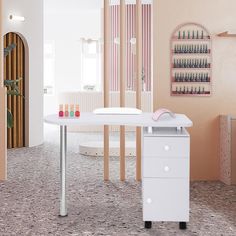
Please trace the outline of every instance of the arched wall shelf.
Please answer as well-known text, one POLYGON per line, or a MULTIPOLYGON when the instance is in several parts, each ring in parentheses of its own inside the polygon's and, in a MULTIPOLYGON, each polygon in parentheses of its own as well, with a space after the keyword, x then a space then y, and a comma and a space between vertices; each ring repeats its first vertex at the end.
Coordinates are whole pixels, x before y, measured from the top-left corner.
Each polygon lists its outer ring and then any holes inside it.
POLYGON ((171 92, 170 90, 172 96, 210 96, 212 92, 212 42, 210 34, 208 30, 203 26, 199 24, 195 23, 187 23, 180 25, 176 28, 171 36, 170 45, 170 66, 171 92))

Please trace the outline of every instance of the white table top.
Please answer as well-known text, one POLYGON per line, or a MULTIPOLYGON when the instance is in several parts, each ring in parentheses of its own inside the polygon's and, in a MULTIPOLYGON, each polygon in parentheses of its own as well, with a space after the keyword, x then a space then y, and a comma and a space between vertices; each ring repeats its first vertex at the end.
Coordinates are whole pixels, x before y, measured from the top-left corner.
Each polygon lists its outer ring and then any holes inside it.
POLYGON ((170 117, 168 114, 165 114, 157 121, 152 120, 153 113, 144 113, 137 115, 98 115, 91 113, 81 113, 80 118, 61 118, 56 114, 47 116, 43 119, 46 123, 58 125, 63 126, 73 126, 80 125, 78 126, 97 125, 117 125, 145 127, 147 126, 154 127, 190 127, 193 125, 191 120, 187 116, 183 114, 176 114, 175 118, 170 117))

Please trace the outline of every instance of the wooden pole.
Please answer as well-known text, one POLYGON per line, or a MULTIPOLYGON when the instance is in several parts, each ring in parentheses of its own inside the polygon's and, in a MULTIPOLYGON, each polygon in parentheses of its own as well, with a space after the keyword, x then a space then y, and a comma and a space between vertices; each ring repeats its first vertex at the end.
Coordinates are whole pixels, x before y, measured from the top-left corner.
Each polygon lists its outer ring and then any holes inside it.
MULTIPOLYGON (((141 100, 142 80, 141 78, 142 74, 142 5, 141 0, 136 0, 136 51, 136 72, 137 76, 136 87, 136 107, 141 110, 141 100)), ((141 180, 141 132, 141 128, 137 126, 136 131, 136 180, 139 181, 141 180)))
MULTIPOLYGON (((104 0, 104 107, 109 107, 109 90, 110 71, 109 67, 110 61, 110 11, 110 7, 109 0, 104 0)), ((104 126, 104 180, 107 181, 109 180, 109 126, 104 126)))
POLYGON ((0 180, 5 180, 6 178, 6 131, 6 90, 3 85, 3 49, 2 26, 2 0, 0 0, 0 180))
MULTIPOLYGON (((125 107, 125 96, 126 68, 126 33, 125 35, 126 29, 126 5, 125 0, 120 0, 120 107, 125 107)), ((125 126, 120 126, 120 180, 123 181, 125 180, 125 126)))
POLYGON ((153 39, 152 46, 152 88, 152 100, 153 104, 152 108, 154 112, 157 108, 158 110, 159 102, 159 97, 157 91, 157 89, 159 85, 158 83, 159 79, 159 73, 158 75, 159 68, 156 67, 158 66, 154 66, 154 62, 155 64, 158 62, 159 58, 159 47, 158 49, 159 44, 153 40, 157 40, 159 32, 159 27, 156 27, 156 24, 157 26, 159 20, 158 17, 157 9, 160 7, 160 2, 158 1, 153 1, 152 8, 152 30, 153 28, 152 37, 152 41, 153 39), (155 29, 154 27, 155 24, 155 29))

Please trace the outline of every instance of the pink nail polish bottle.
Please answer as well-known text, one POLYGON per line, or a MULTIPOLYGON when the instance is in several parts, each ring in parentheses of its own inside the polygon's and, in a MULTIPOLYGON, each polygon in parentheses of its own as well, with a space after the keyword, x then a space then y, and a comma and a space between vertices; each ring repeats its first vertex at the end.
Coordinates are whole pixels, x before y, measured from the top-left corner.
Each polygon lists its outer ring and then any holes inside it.
POLYGON ((65 106, 65 117, 69 117, 69 111, 67 110, 69 110, 68 106, 69 107, 67 103, 65 106))
POLYGON ((59 117, 63 117, 64 115, 63 109, 63 105, 61 103, 59 106, 59 117))

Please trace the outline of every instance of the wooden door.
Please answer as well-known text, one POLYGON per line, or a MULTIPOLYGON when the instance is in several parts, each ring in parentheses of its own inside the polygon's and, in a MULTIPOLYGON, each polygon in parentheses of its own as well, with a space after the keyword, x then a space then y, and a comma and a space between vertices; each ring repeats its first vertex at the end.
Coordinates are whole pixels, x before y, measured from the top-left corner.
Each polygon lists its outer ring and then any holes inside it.
MULTIPOLYGON (((20 93, 24 96, 25 94, 24 89, 25 91, 25 54, 24 45, 22 40, 18 34, 14 33, 9 33, 4 36, 4 48, 8 46, 13 43, 16 45, 16 48, 12 50, 12 51, 4 60, 4 79, 13 80, 17 79, 22 78, 19 84, 19 89, 20 93)), ((25 146, 25 116, 24 98, 21 96, 8 96, 7 101, 7 106, 11 111, 13 115, 14 119, 14 127, 7 130, 7 148, 19 148, 25 146)))

